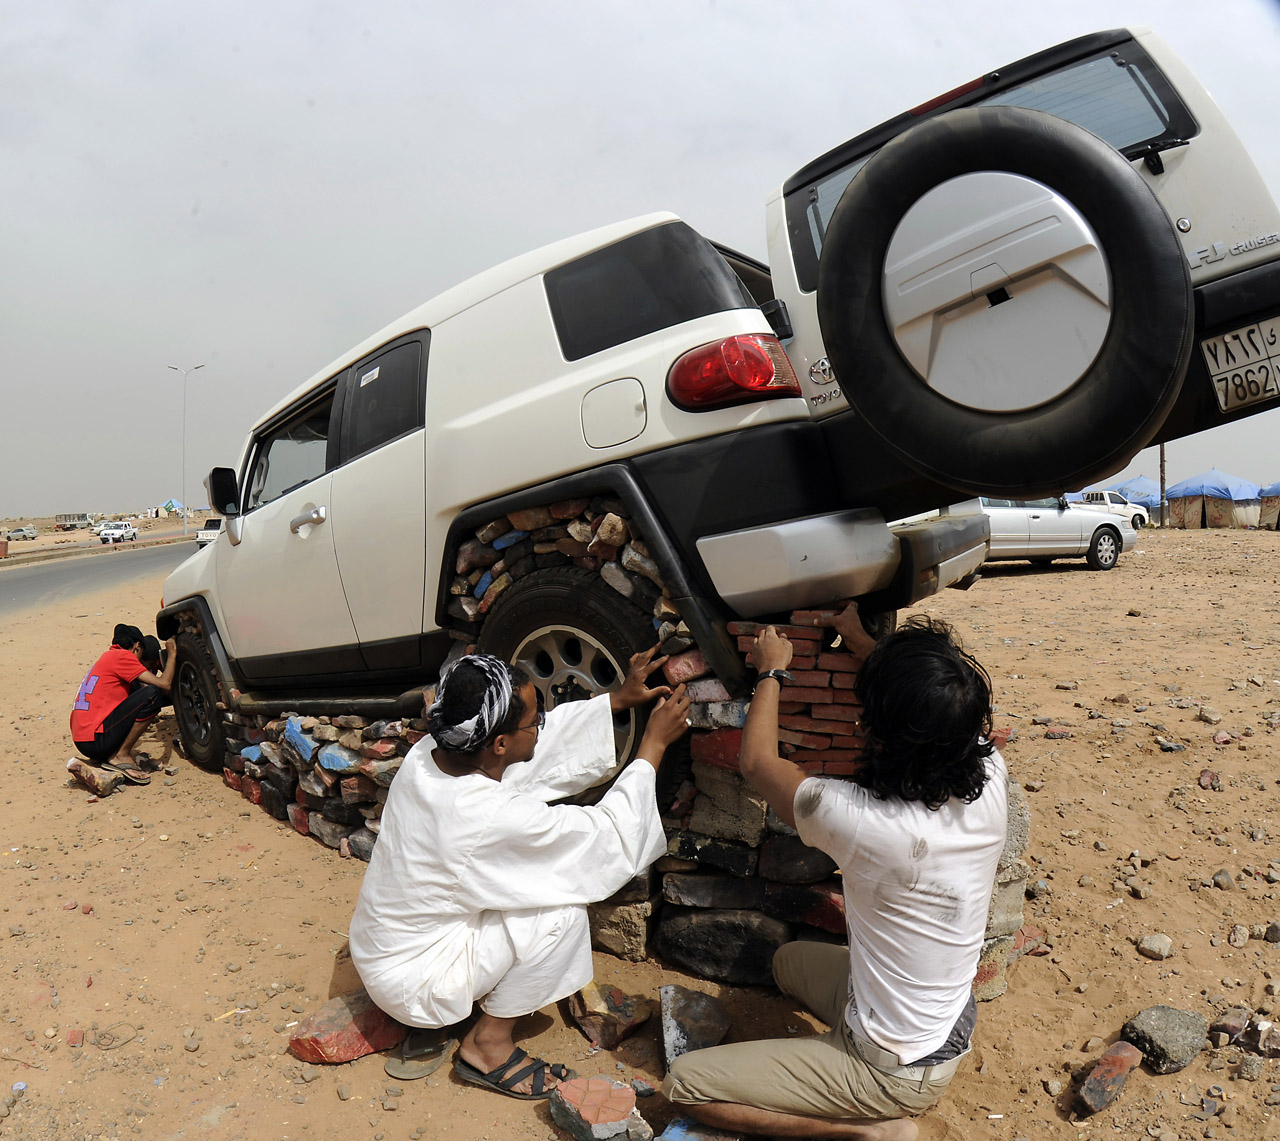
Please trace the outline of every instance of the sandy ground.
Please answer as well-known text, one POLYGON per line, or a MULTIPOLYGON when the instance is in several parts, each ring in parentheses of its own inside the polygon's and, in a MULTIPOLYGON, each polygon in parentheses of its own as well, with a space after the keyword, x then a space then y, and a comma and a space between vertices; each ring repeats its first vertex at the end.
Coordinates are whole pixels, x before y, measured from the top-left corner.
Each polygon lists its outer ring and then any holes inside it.
MULTIPOLYGON (((1280 900, 1263 878, 1280 832, 1274 740, 1266 718, 1280 714, 1280 593, 1275 532, 1147 533, 1112 573, 1091 573, 1080 563, 998 565, 969 593, 947 591, 926 608, 953 621, 994 677, 1001 724, 1017 731, 1005 753, 1034 810, 1030 861, 1045 887, 1026 914, 1049 933, 1053 954, 1016 963, 1008 995, 982 1008, 974 1049, 943 1102, 920 1121, 923 1138, 1280 1137, 1265 1100, 1280 1081, 1280 1062, 1268 1061, 1261 1082, 1235 1081, 1236 1051, 1205 1052, 1179 1075, 1134 1074, 1117 1105, 1085 1122, 1070 1119, 1070 1070, 1089 1058, 1088 1039, 1113 1040, 1127 1017, 1156 1002, 1210 1014, 1213 998, 1264 1005, 1266 982, 1280 970, 1280 946, 1255 939, 1236 949, 1226 939, 1232 925, 1280 921, 1280 900), (1235 1124, 1195 1122, 1186 1103, 1220 1083, 1235 1124), (1139 957, 1131 940, 1156 931, 1171 935, 1176 952, 1163 963, 1139 957), (1123 866, 1137 849, 1145 899, 1125 888, 1123 866), (1229 892, 1200 885, 1225 866, 1240 885, 1229 892), (1222 714, 1217 728, 1195 718, 1202 702, 1222 714), (1203 768, 1220 774, 1220 792, 1199 787, 1203 768), (1160 752, 1157 733, 1186 744, 1182 752, 1160 752), (1039 716, 1073 736, 1049 741, 1039 716), (1212 741, 1221 729, 1241 736, 1221 746, 1212 741)), ((0 1138, 287 1137, 510 1139, 558 1137, 545 1108, 512 1101, 458 1083, 446 1069, 423 1083, 392 1083, 377 1056, 305 1077, 284 1048, 291 1023, 355 982, 344 937, 363 867, 293 833, 166 749, 171 719, 141 746, 165 756, 174 772, 96 803, 66 779, 68 705, 116 620, 148 622, 160 584, 150 580, 124 591, 85 597, 52 613, 18 615, 0 630, 0 761, 5 805, 0 866, 0 1091, 24 1081, 27 1093, 0 1123, 0 1138), (67 1045, 73 1029, 87 1032, 82 1048, 67 1045)), ((700 983, 655 962, 631 965, 597 955, 597 977, 639 994, 675 980, 725 997, 736 1018, 732 1038, 805 1032, 814 1024, 773 993, 700 983)), ((586 1041, 553 1008, 528 1020, 526 1047, 583 1072, 661 1080, 655 1026, 614 1053, 588 1054, 586 1041)), ((658 1095, 639 1104, 659 1129, 671 1112, 658 1095)))

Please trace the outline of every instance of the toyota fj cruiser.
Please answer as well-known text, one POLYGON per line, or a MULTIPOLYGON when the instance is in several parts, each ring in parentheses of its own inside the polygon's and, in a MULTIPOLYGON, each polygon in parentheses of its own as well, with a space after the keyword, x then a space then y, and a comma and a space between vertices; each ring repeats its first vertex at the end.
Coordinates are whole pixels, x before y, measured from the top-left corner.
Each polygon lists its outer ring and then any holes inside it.
POLYGON ((986 516, 955 512, 894 528, 890 522, 974 495, 1053 497, 1113 474, 1144 446, 1247 416, 1275 402, 1280 320, 1280 216, 1247 154, 1201 85, 1150 32, 1117 30, 1081 38, 992 72, 840 145, 788 179, 766 204, 770 266, 711 244, 672 214, 655 214, 580 235, 502 264, 440 295, 354 348, 277 404, 252 429, 237 468, 210 473, 210 499, 227 528, 167 579, 157 630, 180 634, 175 706, 186 751, 197 760, 221 760, 220 706, 245 712, 408 710, 457 637, 526 663, 551 701, 606 687, 668 608, 731 689, 747 682, 725 623, 852 595, 885 614, 970 575, 986 557, 986 516), (591 532, 607 514, 627 518, 631 542, 623 554, 591 532), (665 592, 656 602, 635 586, 637 568, 665 592), (493 541, 474 565, 476 533, 493 541))

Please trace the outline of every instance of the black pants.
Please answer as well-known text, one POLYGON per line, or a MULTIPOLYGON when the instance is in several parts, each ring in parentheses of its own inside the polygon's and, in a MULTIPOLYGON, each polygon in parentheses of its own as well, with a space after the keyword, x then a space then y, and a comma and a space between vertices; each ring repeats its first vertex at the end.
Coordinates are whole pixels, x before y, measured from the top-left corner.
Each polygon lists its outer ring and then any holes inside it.
POLYGON ((140 682, 133 691, 108 714, 92 741, 75 741, 76 748, 89 760, 99 763, 109 760, 121 747, 135 724, 153 719, 165 703, 166 696, 159 688, 140 682))

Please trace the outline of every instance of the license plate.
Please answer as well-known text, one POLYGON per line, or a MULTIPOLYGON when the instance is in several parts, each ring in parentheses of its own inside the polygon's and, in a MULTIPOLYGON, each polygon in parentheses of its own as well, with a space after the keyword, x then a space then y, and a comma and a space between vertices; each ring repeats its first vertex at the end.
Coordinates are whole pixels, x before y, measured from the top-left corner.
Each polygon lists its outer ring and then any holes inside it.
POLYGON ((1220 409, 1224 413, 1268 400, 1280 398, 1280 317, 1274 317, 1201 341, 1201 350, 1209 372, 1220 409))

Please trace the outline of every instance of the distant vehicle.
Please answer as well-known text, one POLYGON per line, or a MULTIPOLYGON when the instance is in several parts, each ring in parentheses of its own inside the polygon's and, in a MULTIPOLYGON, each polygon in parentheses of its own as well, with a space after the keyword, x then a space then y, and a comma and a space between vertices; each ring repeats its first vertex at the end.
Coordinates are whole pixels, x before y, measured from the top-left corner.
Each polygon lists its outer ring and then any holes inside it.
POLYGON ((100 542, 104 545, 126 541, 136 541, 138 534, 137 528, 131 523, 123 521, 106 523, 98 532, 100 542))
POLYGON ((203 521, 200 529, 195 536, 199 549, 216 541, 222 529, 222 520, 219 516, 203 521))
POLYGON ((1106 571, 1114 567, 1121 553, 1136 543, 1137 535, 1128 516, 1077 510, 1063 498, 1021 500, 981 497, 982 508, 989 518, 991 533, 988 561, 1027 559, 1038 565, 1047 565, 1057 558, 1084 557, 1092 569, 1106 571))
POLYGON ((55 515, 55 530, 65 531, 91 527, 93 522, 92 516, 86 513, 69 513, 55 515))
POLYGON ((1130 503, 1124 495, 1116 491, 1085 491, 1081 502, 1073 503, 1073 507, 1128 516, 1135 531, 1145 526, 1150 526, 1149 510, 1139 504, 1130 503))
POLYGON ((39 532, 35 527, 29 526, 23 526, 9 531, 8 538, 11 540, 34 540, 39 537, 39 532))

